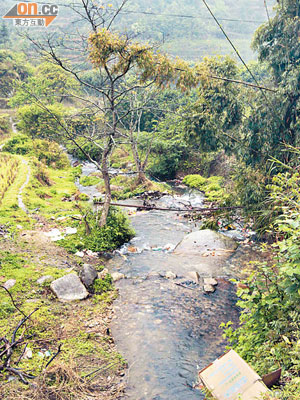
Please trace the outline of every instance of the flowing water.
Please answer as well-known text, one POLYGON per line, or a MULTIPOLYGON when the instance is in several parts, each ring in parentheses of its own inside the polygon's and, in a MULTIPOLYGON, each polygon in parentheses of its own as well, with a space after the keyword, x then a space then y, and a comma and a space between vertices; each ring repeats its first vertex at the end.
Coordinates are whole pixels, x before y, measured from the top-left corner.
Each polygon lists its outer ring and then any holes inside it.
MULTIPOLYGON (((207 237, 203 235, 199 253, 187 251, 179 252, 174 249, 186 235, 199 229, 195 222, 189 222, 176 212, 155 211, 133 212, 131 208, 130 218, 137 236, 109 261, 108 269, 112 272, 122 272, 127 278, 116 283, 120 294, 115 303, 115 316, 112 326, 112 331, 118 350, 128 362, 127 386, 125 398, 132 400, 196 400, 205 397, 193 386, 197 379, 197 371, 207 365, 223 353, 226 344, 222 336, 222 331, 219 327, 220 323, 229 321, 238 322, 238 311, 235 305, 235 287, 228 281, 233 274, 228 261, 232 253, 226 251, 226 238, 221 238, 216 249, 216 241, 212 239, 208 230, 207 237), (213 277, 218 279, 218 285, 215 293, 205 294, 201 277, 213 277), (200 276, 200 283, 196 284, 189 274, 196 270, 200 276), (177 279, 167 279, 166 274, 169 270, 177 275, 177 279), (210 251, 220 249, 220 254, 210 251)), ((177 196, 163 196, 156 204, 162 206, 180 207, 184 205, 201 206, 203 198, 200 192, 184 192, 177 196)), ((87 188, 81 187, 82 191, 90 195, 97 189, 91 187, 87 188)), ((91 165, 83 167, 84 173, 91 173, 91 165)), ((141 201, 130 199, 127 204, 137 204, 141 201)))

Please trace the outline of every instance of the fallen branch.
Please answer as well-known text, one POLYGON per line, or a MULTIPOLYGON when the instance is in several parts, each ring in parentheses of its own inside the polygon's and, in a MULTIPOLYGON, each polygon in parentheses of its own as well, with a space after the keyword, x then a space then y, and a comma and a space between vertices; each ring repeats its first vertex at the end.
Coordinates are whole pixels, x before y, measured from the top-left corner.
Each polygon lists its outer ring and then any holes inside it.
POLYGON ((58 348, 58 350, 51 358, 47 363, 45 367, 46 370, 47 368, 59 354, 61 352, 62 344, 60 344, 58 348))
MULTIPOLYGON (((207 211, 212 212, 223 210, 228 210, 241 209, 244 207, 240 206, 226 207, 202 208, 188 208, 184 209, 178 208, 168 208, 158 207, 150 205, 145 205, 147 206, 141 205, 124 204, 118 203, 111 203, 112 206, 126 207, 131 208, 136 208, 146 210, 158 210, 163 211, 184 212, 203 212, 207 211)), ((98 205, 102 205, 105 203, 103 202, 99 202, 95 201, 94 204, 98 205)))
POLYGON ((4 289, 6 291, 10 298, 15 308, 25 317, 26 317, 26 315, 16 304, 11 294, 7 288, 5 286, 1 285, 0 284, 0 288, 4 289))

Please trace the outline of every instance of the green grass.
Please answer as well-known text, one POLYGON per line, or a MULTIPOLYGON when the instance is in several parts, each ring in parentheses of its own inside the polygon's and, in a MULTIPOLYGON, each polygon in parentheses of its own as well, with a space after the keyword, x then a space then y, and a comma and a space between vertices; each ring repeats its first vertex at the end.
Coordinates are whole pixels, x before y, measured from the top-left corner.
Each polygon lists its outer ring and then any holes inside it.
POLYGON ((183 183, 192 188, 194 188, 204 192, 207 201, 214 202, 225 202, 229 199, 229 195, 226 191, 224 184, 224 178, 220 176, 213 176, 209 178, 206 178, 200 175, 195 174, 193 175, 188 175, 183 179, 183 183))
POLYGON ((96 176, 90 175, 92 176, 82 176, 79 181, 82 186, 93 186, 99 184, 101 181, 101 179, 96 176))

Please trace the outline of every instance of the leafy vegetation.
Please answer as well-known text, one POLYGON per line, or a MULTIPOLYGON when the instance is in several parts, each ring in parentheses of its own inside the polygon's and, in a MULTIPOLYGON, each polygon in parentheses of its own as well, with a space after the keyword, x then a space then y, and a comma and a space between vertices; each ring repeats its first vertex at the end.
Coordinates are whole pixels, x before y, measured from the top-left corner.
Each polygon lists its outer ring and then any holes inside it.
POLYGON ((255 263, 250 270, 248 278, 243 282, 245 287, 237 292, 240 297, 238 304, 242 308, 241 325, 236 331, 229 326, 225 332, 232 345, 246 360, 250 362, 260 374, 265 374, 282 366, 285 385, 279 398, 283 399, 296 400, 299 394, 299 374, 300 370, 299 355, 300 309, 299 305, 300 285, 300 252, 299 248, 300 228, 300 204, 299 185, 300 177, 299 173, 285 173, 274 177, 272 183, 269 187, 270 193, 268 197, 277 213, 277 217, 273 219, 273 229, 275 229, 278 240, 272 245, 275 261, 273 265, 265 263, 255 263))
POLYGON ((75 253, 79 250, 88 249, 97 252, 108 252, 116 249, 129 240, 134 236, 134 231, 130 226, 127 217, 117 209, 111 208, 108 217, 106 226, 100 227, 99 224, 99 220, 101 216, 101 212, 95 213, 88 209, 85 214, 84 218, 85 224, 74 224, 78 229, 77 235, 58 241, 60 245, 75 253))
POLYGON ((203 191, 206 197, 207 201, 224 202, 229 199, 229 195, 224 188, 224 179, 219 176, 213 176, 209 178, 205 178, 200 175, 188 175, 183 179, 183 183, 192 188, 195 188, 199 190, 203 191))
POLYGON ((65 168, 70 164, 66 155, 56 142, 44 140, 39 139, 33 140, 28 136, 23 134, 19 134, 10 138, 5 144, 2 151, 8 152, 14 154, 33 156, 46 165, 56 169, 56 168, 61 169, 65 168))

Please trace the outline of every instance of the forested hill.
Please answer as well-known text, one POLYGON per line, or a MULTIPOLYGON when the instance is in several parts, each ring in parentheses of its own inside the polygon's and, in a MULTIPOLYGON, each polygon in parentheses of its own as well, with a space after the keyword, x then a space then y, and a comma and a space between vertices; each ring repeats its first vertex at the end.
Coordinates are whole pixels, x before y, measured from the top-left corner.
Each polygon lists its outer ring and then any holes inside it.
MULTIPOLYGON (((233 50, 215 22, 211 17, 202 0, 129 0, 120 15, 115 21, 114 27, 121 31, 136 35, 141 40, 148 40, 163 43, 163 49, 174 56, 179 56, 188 60, 198 60, 207 55, 223 54, 233 54, 233 50)), ((246 61, 252 60, 255 56, 250 47, 253 34, 258 27, 267 20, 267 13, 263 0, 207 0, 208 4, 246 61)), ((81 4, 80 0, 67 0, 63 2, 59 0, 48 0, 44 3, 54 3, 60 5, 59 16, 49 29, 51 31, 68 26, 71 18, 70 12, 66 5, 70 3, 81 4)), ((5 13, 15 4, 15 0, 6 0, 0 7, 1 16, 5 13)), ((267 0, 268 13, 273 14, 272 9, 277 0, 267 0)), ((1 23, 6 25, 13 35, 17 32, 11 21, 1 23)), ((119 2, 112 0, 112 7, 116 8, 119 2)), ((78 20, 78 15, 72 14, 74 21, 78 20)))
MULTIPOLYGON (((230 54, 232 49, 220 30, 209 14, 202 0, 151 0, 132 0, 128 3, 127 10, 133 11, 122 18, 123 25, 144 37, 166 42, 163 47, 170 53, 187 59, 200 60, 203 56, 217 54, 230 54)), ((254 57, 250 47, 252 37, 254 32, 263 22, 267 21, 267 14, 263 0, 208 0, 208 4, 244 57, 249 60, 254 57)), ((273 15, 273 7, 276 2, 275 0, 267 0, 268 12, 273 15)))

